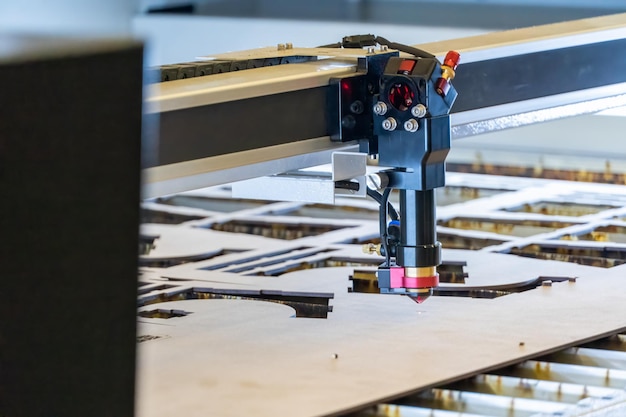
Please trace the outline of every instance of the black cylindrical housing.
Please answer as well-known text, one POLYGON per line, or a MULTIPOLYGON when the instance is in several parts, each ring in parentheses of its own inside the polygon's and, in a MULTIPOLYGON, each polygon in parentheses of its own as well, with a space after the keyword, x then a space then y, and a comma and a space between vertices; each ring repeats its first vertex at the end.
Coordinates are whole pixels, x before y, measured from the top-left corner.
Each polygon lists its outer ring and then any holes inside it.
POLYGON ((436 241, 436 226, 435 222, 436 216, 435 200, 434 189, 422 191, 410 190, 400 190, 400 199, 401 211, 403 219, 410 220, 401 222, 402 234, 401 243, 404 245, 413 246, 434 244, 436 241))
POLYGON ((422 191, 412 190, 400 190, 401 222, 401 238, 397 258, 397 263, 405 267, 427 267, 440 265, 441 259, 441 245, 436 239, 436 210, 434 189, 422 191))

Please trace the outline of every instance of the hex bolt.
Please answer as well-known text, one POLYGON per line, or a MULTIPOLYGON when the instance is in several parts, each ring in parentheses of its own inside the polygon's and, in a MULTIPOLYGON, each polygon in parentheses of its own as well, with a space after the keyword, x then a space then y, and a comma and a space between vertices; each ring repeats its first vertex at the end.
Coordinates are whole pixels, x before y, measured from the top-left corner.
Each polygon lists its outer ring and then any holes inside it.
POLYGON ((353 129, 356 125, 356 119, 351 115, 347 115, 343 117, 342 116, 341 123, 342 128, 349 129, 353 129))
POLYGON ((384 130, 391 131, 395 130, 397 126, 397 121, 392 117, 388 117, 387 119, 383 120, 382 125, 382 127, 384 130))
POLYGON ((293 49, 293 44, 291 43, 286 43, 286 49, 293 49))
POLYGON ((286 50, 286 45, 284 44, 278 44, 277 46, 277 50, 279 51, 283 51, 286 50))
POLYGON ((375 48, 373 47, 368 47, 367 52, 369 54, 374 54, 375 52, 375 48))
POLYGON ((373 107, 373 112, 377 115, 383 115, 387 113, 388 108, 385 102, 379 101, 373 107))
POLYGON ((355 100, 350 106, 350 111, 353 113, 358 115, 363 113, 364 109, 364 105, 362 101, 358 100, 355 100))
POLYGON ((427 109, 424 105, 420 103, 411 109, 411 114, 416 117, 418 118, 422 118, 426 116, 427 110, 427 109))
POLYGON ((409 132, 416 132, 419 128, 419 123, 414 119, 408 119, 404 124, 404 129, 409 132))

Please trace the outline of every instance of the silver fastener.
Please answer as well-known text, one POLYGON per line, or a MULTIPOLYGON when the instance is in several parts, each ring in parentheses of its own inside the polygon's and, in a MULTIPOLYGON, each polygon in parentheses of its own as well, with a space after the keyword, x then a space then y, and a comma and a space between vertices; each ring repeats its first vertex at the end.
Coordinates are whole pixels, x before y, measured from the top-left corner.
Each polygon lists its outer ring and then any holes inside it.
POLYGON ((375 48, 373 47, 368 47, 367 52, 369 54, 374 54, 375 52, 375 48))
POLYGON ((379 190, 383 189, 387 187, 389 183, 389 179, 387 174, 381 173, 374 173, 366 176, 366 184, 369 189, 374 190, 379 190))
POLYGON ((416 132, 419 128, 419 123, 414 119, 408 119, 404 124, 404 129, 409 132, 416 132))
POLYGON ((373 112, 377 115, 383 115, 387 113, 388 108, 385 102, 379 101, 373 107, 373 112))
POLYGON ((397 125, 397 122, 394 118, 390 117, 386 118, 388 119, 383 120, 382 125, 383 129, 388 131, 392 131, 396 129, 397 125))
POLYGON ((427 109, 422 103, 418 104, 414 107, 411 110, 412 115, 418 118, 422 118, 426 116, 427 110, 427 109))
POLYGON ((293 44, 291 43, 286 43, 286 49, 293 49, 293 44))
POLYGON ((286 50, 286 45, 284 44, 278 44, 277 46, 277 50, 279 51, 283 51, 286 50))

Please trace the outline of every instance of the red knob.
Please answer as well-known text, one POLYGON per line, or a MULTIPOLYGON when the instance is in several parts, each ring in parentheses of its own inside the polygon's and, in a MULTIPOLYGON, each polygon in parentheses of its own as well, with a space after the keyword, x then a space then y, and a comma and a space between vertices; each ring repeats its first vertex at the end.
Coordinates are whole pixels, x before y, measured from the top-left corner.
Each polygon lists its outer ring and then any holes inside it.
POLYGON ((443 97, 445 97, 450 89, 450 84, 447 79, 446 79, 442 77, 436 81, 435 85, 435 89, 438 94, 443 97))
POLYGON ((449 51, 446 55, 443 64, 453 69, 454 70, 456 70, 460 60, 460 54, 456 51, 449 51))

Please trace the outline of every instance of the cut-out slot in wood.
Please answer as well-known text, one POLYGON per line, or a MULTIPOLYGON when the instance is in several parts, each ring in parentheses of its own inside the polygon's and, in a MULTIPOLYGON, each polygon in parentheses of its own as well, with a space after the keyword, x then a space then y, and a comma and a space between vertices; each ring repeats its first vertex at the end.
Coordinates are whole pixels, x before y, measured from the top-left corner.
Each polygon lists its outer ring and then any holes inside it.
POLYGON ((568 223, 552 221, 524 220, 517 220, 501 219, 497 220, 466 217, 457 217, 438 223, 442 226, 456 229, 473 230, 519 237, 526 237, 557 230, 572 225, 572 223, 568 223))
POLYGON ((315 236, 332 231, 342 229, 343 227, 334 225, 322 224, 298 223, 291 224, 289 223, 273 223, 249 220, 234 220, 224 223, 215 223, 210 226, 211 229, 225 232, 251 234, 275 239, 292 240, 311 236, 315 236))
POLYGON ((605 247, 601 249, 589 247, 570 246, 554 244, 533 244, 519 248, 512 248, 509 253, 525 257, 574 263, 583 265, 606 268, 610 268, 616 266, 626 263, 626 249, 605 247))
POLYGON ((186 263, 204 261, 228 254, 235 253, 245 252, 245 250, 231 249, 225 249, 209 253, 189 256, 170 258, 161 258, 139 257, 139 265, 145 267, 166 268, 186 263))
MULTIPOLYGON (((550 286, 554 282, 573 282, 577 279, 574 277, 556 276, 546 276, 532 277, 526 281, 497 285, 474 286, 452 285, 450 284, 466 284, 465 280, 469 275, 463 270, 466 265, 464 262, 445 262, 437 268, 440 278, 440 285, 433 289, 433 296, 447 296, 491 299, 515 293, 531 290, 541 286, 550 286)), ((350 278, 353 286, 347 291, 358 293, 379 293, 376 274, 376 270, 363 270, 355 269, 350 278)))
POLYGON ((154 309, 156 310, 142 311, 138 313, 138 317, 146 318, 169 319, 179 317, 184 317, 190 314, 190 312, 182 311, 184 310, 154 309))
POLYGON ((505 211, 512 212, 518 212, 539 214, 555 216, 567 216, 578 217, 598 213, 602 211, 616 208, 619 206, 614 206, 603 204, 584 204, 569 202, 540 201, 538 202, 524 204, 516 207, 505 209, 505 211))
POLYGON ((184 222, 206 218, 206 216, 195 215, 179 213, 175 213, 164 211, 142 208, 140 215, 141 215, 140 219, 141 223, 166 224, 179 224, 184 222))
POLYGON ((587 233, 577 234, 568 234, 561 237, 561 240, 576 241, 576 240, 583 241, 608 242, 619 243, 626 243, 626 227, 615 225, 604 226, 598 227, 587 233))
POLYGON ((148 305, 173 301, 198 300, 227 299, 233 299, 259 301, 276 303, 286 305, 294 309, 297 317, 316 318, 327 318, 329 312, 332 312, 332 306, 329 305, 329 300, 334 297, 334 293, 301 292, 269 290, 246 290, 211 288, 194 287, 192 288, 183 288, 166 292, 159 294, 151 294, 144 296, 140 296, 138 302, 140 307, 148 305))

